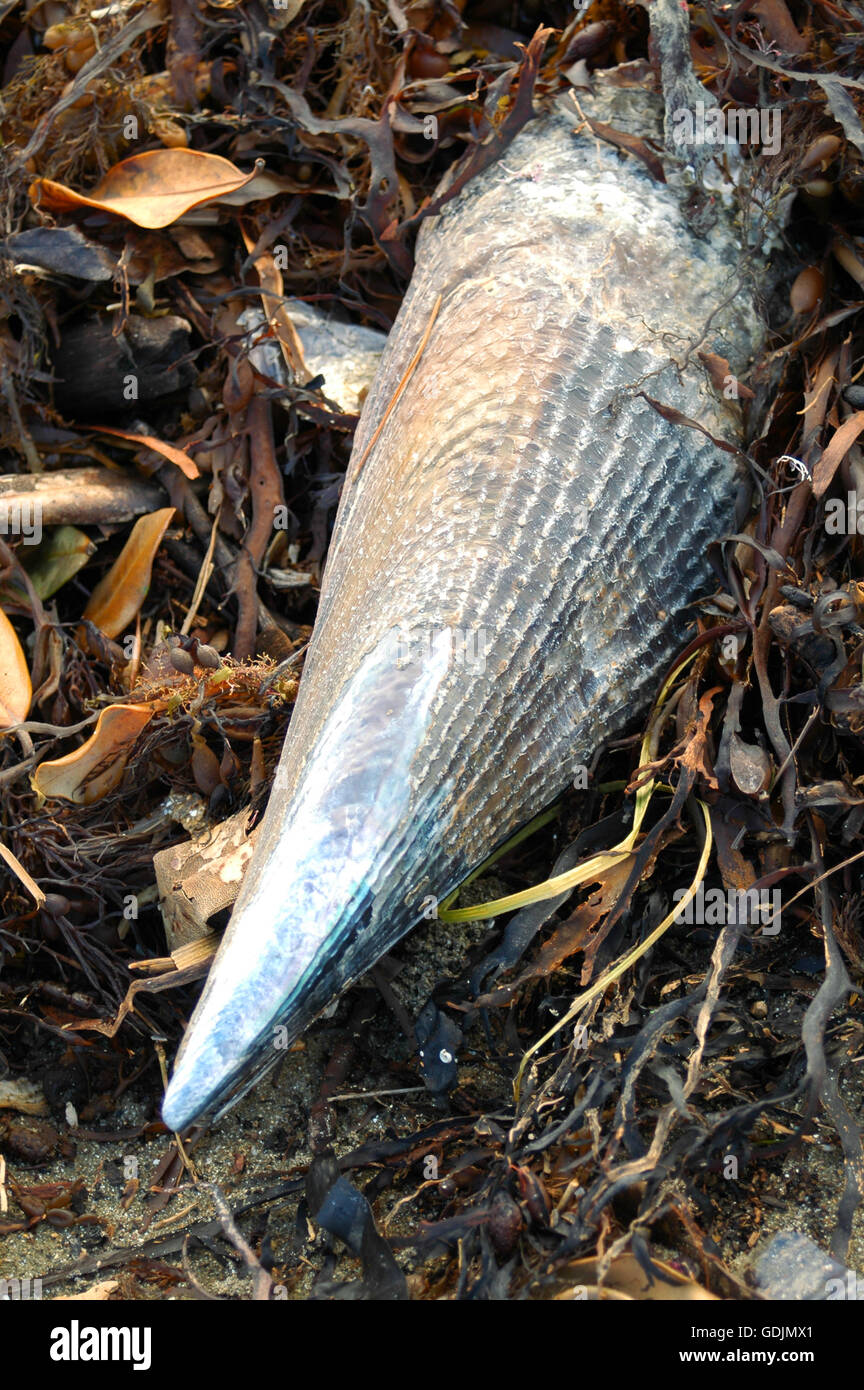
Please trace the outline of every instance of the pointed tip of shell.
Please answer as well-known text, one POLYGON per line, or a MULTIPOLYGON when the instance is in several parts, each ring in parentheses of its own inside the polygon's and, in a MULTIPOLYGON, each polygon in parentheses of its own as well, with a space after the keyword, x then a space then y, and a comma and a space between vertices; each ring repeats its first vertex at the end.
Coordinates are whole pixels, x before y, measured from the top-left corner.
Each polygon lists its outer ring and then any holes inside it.
POLYGON ((203 1050, 199 1045, 192 1054, 184 1047, 178 1055, 174 1071, 166 1090, 162 1105, 162 1119, 166 1126, 175 1132, 183 1131, 194 1123, 211 1117, 217 1105, 222 1104, 231 1092, 236 1075, 236 1063, 219 1056, 215 1048, 208 1048, 205 1043, 203 1050))
POLYGON ((366 657, 337 696, 290 799, 282 802, 277 786, 237 903, 180 1051, 163 1103, 163 1121, 174 1131, 228 1108, 311 1020, 355 977, 370 967, 408 925, 383 902, 380 906, 395 935, 366 931, 367 907, 379 876, 410 831, 415 854, 418 807, 411 796, 410 765, 427 734, 430 706, 450 666, 450 631, 435 641, 426 660, 400 667, 397 647, 389 633, 366 657))
POLYGON ((189 1077, 185 1078, 181 1074, 172 1078, 165 1094, 162 1106, 162 1119, 167 1128, 175 1132, 183 1131, 199 1116, 201 1101, 200 1092, 196 1092, 189 1077))

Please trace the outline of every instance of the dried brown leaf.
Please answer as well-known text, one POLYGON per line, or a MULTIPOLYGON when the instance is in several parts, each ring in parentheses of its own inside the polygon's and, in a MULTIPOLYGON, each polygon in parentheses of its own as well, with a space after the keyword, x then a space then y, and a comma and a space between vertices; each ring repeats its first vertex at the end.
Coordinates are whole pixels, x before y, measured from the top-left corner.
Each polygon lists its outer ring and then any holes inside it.
POLYGON ((25 720, 32 700, 32 689, 28 663, 16 633, 5 613, 0 609, 0 728, 9 728, 25 720))
POLYGON ((112 639, 121 634, 137 614, 149 589, 153 562, 165 532, 174 515, 174 509, 169 507, 139 518, 115 563, 93 591, 83 615, 112 639))
POLYGON ((168 226, 193 208, 209 203, 248 184, 263 165, 259 161, 251 172, 245 173, 221 156, 182 148, 149 151, 134 155, 110 168, 99 184, 86 195, 48 179, 36 179, 30 187, 29 194, 34 206, 56 213, 74 212, 86 207, 118 215, 143 228, 154 229, 168 226))
POLYGON ((812 485, 814 496, 818 498, 822 496, 830 485, 836 471, 849 449, 864 429, 864 411, 858 411, 843 422, 835 432, 814 468, 812 485))
POLYGON ((175 463, 187 478, 194 479, 200 476, 198 468, 194 461, 184 450, 146 434, 139 434, 105 426, 97 426, 98 433, 107 434, 143 445, 158 453, 171 462, 175 463))
POLYGON ((46 797, 58 798, 88 805, 102 798, 120 782, 134 743, 155 712, 150 705, 112 705, 101 712, 92 736, 76 750, 60 759, 42 762, 31 779, 34 790, 46 797))

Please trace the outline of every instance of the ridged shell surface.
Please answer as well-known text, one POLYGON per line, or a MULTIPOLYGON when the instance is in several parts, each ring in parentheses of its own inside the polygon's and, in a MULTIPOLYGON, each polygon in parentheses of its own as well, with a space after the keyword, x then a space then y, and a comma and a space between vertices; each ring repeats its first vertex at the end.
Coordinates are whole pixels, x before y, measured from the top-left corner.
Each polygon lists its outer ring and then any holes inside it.
POLYGON ((251 1068, 273 1060, 270 1036, 292 1037, 482 859, 565 788, 602 740, 643 707, 682 634, 683 609, 706 585, 705 546, 728 528, 736 485, 735 460, 696 429, 670 423, 639 394, 640 390, 734 443, 740 436, 739 406, 711 387, 693 349, 717 352, 741 373, 756 344, 757 323, 750 300, 739 290, 737 233, 725 214, 704 241, 689 233, 676 196, 639 162, 584 132, 576 108, 565 106, 532 122, 492 168, 477 177, 420 232, 416 269, 363 411, 323 583, 317 626, 258 850, 181 1054, 165 1117, 176 1126, 223 1099, 251 1068), (441 303, 419 361, 376 439, 375 434, 428 329, 439 295, 441 303))

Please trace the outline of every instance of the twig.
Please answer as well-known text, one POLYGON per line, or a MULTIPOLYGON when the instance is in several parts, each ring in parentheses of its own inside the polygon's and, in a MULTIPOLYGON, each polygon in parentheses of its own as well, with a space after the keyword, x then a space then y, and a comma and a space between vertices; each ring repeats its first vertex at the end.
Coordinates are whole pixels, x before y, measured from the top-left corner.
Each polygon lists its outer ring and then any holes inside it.
POLYGON ((442 297, 440 293, 436 299, 425 331, 419 346, 397 387, 379 423, 353 471, 351 483, 356 481, 370 453, 377 441, 389 417, 408 384, 421 358, 429 339, 442 302, 442 297))
POLYGON ((17 877, 33 898, 38 907, 42 907, 46 900, 45 894, 38 886, 11 850, 0 840, 0 855, 8 867, 17 877))
POLYGON ((181 635, 188 635, 197 615, 197 611, 214 570, 213 558, 218 524, 218 516, 213 521, 208 548, 200 570, 190 606, 181 628, 181 635))
POLYGON ((250 469, 249 488, 252 504, 252 517, 234 568, 233 584, 238 606, 238 615, 235 632, 234 653, 238 660, 246 660, 253 654, 258 621, 257 571, 263 560, 273 529, 276 507, 285 503, 281 476, 276 459, 270 402, 256 395, 247 406, 247 424, 250 446, 250 469))
POLYGON ((224 1234, 237 1251, 241 1254, 254 1278, 254 1292, 253 1296, 256 1301, 268 1301, 273 1282, 268 1272, 264 1268, 238 1229, 228 1204, 219 1186, 214 1183, 208 1185, 221 1221, 224 1234))

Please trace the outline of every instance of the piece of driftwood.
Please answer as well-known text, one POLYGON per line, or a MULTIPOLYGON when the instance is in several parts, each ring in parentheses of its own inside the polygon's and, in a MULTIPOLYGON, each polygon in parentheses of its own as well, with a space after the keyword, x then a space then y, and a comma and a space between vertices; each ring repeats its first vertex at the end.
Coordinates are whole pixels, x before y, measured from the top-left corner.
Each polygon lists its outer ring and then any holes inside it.
POLYGON ((29 526, 33 513, 34 505, 38 503, 42 526, 122 523, 165 506, 165 493, 158 484, 132 475, 102 467, 61 470, 33 475, 0 475, 0 516, 6 523, 6 533, 14 534, 21 529, 22 519, 29 526))

